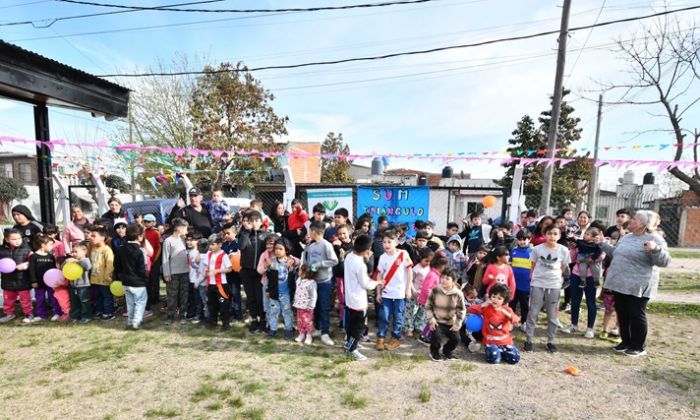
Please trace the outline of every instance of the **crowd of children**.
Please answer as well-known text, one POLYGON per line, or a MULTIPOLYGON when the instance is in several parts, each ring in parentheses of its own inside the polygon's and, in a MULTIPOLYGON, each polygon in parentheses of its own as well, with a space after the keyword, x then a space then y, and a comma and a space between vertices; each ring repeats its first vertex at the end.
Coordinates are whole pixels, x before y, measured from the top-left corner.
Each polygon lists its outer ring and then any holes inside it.
MULTIPOLYGON (((266 217, 258 205, 242 211, 234 218, 221 210, 216 216, 214 233, 207 237, 183 218, 175 217, 159 229, 153 214, 144 215, 139 224, 116 218, 111 225, 98 220, 84 229, 86 241, 74 243, 67 251, 55 227, 46 225, 42 232, 6 231, 0 257, 15 261, 15 269, 1 275, 4 301, 2 323, 13 320, 17 299, 25 316, 22 322, 73 321, 84 324, 94 319, 108 321, 123 314, 130 329, 139 330, 145 319, 154 315, 150 306, 158 302, 160 279, 165 283, 166 297, 162 310, 164 325, 194 323, 228 330, 233 322, 245 321, 245 300, 250 330, 275 338, 281 325, 283 338, 301 343, 310 345, 315 337, 328 346, 335 345, 331 337, 331 313, 337 303, 338 318, 345 333, 345 350, 354 360, 365 360, 360 343, 368 340, 368 304, 375 302, 377 329, 374 347, 380 351, 397 349, 404 339, 413 337, 430 347, 431 360, 453 359, 460 340, 472 353, 484 348, 488 363, 518 363, 521 353, 513 346, 512 329, 519 326, 526 336, 524 351, 531 351, 540 310, 547 312, 546 350, 556 352, 556 333, 576 333, 581 302, 584 294, 589 308, 585 338, 594 338, 597 289, 604 273, 605 255, 600 246, 606 236, 613 242, 624 235, 628 211, 618 211, 618 223, 609 229, 581 214, 575 222, 569 209, 556 218, 545 216, 536 223, 536 214, 524 211, 519 225, 507 221, 497 226, 483 223, 481 213, 470 214, 461 231, 456 223, 449 223, 445 237, 434 235, 434 222, 417 220, 414 225, 392 225, 382 216, 374 229, 371 215, 362 215, 353 226, 347 209, 339 208, 328 221, 322 204, 314 207, 310 218, 295 199, 290 215, 273 208, 274 220, 266 217), (75 280, 49 285, 43 280, 47 271, 78 263, 83 273, 75 280), (564 329, 559 320, 561 291, 568 286, 571 299, 571 325, 564 329), (473 331, 464 326, 469 314, 481 315, 482 329, 473 331), (123 283, 125 305, 110 292, 110 284, 117 280, 123 283)), ((613 295, 603 290, 601 297, 605 311, 602 337, 615 333, 612 322, 613 295)))

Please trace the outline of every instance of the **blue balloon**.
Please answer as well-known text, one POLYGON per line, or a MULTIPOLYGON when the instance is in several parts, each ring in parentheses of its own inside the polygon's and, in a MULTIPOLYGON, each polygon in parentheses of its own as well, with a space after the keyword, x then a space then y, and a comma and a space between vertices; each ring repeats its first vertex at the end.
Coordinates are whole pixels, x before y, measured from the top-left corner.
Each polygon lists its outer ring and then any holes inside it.
POLYGON ((483 325, 483 319, 482 315, 476 314, 469 314, 465 322, 466 329, 471 332, 481 332, 483 325))

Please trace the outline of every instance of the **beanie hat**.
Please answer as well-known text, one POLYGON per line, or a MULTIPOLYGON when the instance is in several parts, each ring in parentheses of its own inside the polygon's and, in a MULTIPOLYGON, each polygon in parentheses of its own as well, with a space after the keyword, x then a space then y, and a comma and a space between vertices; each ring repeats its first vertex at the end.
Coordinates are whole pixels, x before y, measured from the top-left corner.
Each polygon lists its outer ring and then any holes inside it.
POLYGON ((33 222, 35 219, 31 212, 31 211, 27 206, 23 205, 18 205, 14 207, 13 207, 11 211, 13 213, 18 213, 23 215, 28 219, 33 222))

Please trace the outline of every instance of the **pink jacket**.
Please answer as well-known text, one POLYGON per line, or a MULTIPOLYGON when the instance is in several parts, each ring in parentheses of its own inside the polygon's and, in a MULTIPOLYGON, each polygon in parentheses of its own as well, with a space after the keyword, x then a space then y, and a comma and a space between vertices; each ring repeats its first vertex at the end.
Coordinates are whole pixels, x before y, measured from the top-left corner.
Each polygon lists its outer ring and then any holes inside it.
MULTIPOLYGON (((261 255, 257 269, 258 273, 262 275, 261 280, 262 284, 266 284, 267 279, 266 278, 267 267, 275 256, 273 252, 266 251, 261 255)), ((291 260, 295 266, 299 266, 301 261, 297 258, 288 254, 287 258, 291 260)))
POLYGON ((424 306, 426 303, 432 289, 438 285, 440 280, 440 272, 435 268, 431 267, 430 271, 424 278, 420 293, 418 300, 419 305, 424 306))
POLYGON ((62 236, 62 241, 65 247, 65 252, 69 254, 72 250, 72 245, 85 240, 85 237, 82 229, 73 223, 72 222, 67 224, 63 231, 62 236))

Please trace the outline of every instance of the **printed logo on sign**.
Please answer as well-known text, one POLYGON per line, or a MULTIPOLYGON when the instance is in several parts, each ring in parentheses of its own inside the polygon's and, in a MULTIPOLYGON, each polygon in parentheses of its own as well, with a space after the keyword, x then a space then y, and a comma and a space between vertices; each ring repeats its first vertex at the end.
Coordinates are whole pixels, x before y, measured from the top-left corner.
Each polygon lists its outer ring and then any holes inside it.
POLYGON ((322 203, 328 212, 334 211, 337 206, 338 206, 339 202, 336 200, 325 200, 327 201, 323 201, 322 203))

